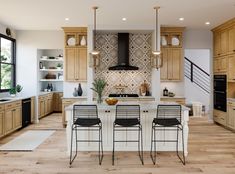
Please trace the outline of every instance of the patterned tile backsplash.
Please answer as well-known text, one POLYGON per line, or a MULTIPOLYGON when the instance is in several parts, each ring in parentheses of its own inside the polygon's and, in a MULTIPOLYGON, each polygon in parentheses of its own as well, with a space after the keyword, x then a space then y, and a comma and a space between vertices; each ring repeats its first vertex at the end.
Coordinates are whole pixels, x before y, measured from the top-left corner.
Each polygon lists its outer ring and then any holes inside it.
POLYGON ((103 94, 106 96, 111 93, 115 93, 120 92, 114 87, 117 85, 123 85, 128 86, 124 89, 124 93, 135 93, 139 94, 139 88, 141 84, 146 80, 150 87, 151 92, 151 67, 150 63, 151 47, 151 34, 144 34, 142 33, 138 34, 134 33, 134 34, 130 33, 129 38, 129 61, 131 65, 139 67, 139 70, 135 71, 112 71, 108 70, 109 67, 117 64, 118 54, 118 47, 117 38, 118 40, 117 34, 111 33, 98 33, 96 39, 96 46, 99 51, 101 55, 101 59, 100 66, 95 69, 95 78, 103 78, 107 81, 107 85, 103 94))

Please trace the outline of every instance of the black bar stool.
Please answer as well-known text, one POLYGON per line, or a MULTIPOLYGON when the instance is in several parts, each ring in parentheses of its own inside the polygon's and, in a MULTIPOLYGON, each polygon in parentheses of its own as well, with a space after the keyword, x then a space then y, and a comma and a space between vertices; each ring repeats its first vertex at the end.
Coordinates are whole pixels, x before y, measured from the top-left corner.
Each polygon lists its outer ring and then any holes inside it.
POLYGON ((140 122, 140 106, 138 105, 117 105, 116 108, 116 113, 115 120, 113 124, 113 146, 112 161, 112 165, 114 165, 114 158, 115 146, 115 142, 138 142, 138 153, 142 164, 144 164, 143 159, 143 141, 142 130, 142 126, 140 122), (115 140, 115 132, 117 131, 138 131, 138 140, 115 140), (128 130, 128 128, 132 128, 130 129, 128 130))
POLYGON ((184 143, 183 130, 183 126, 181 123, 181 105, 158 105, 157 110, 157 115, 154 119, 152 123, 151 143, 151 148, 150 155, 154 164, 156 164, 156 142, 176 142, 176 149, 177 155, 182 163, 185 165, 184 143), (176 131, 177 133, 176 140, 157 140, 156 137, 156 131, 176 131), (180 157, 179 152, 178 146, 179 142, 179 131, 183 132, 182 133, 182 142, 183 158, 180 157), (154 144, 154 153, 153 150, 153 142, 154 144), (169 129, 164 129, 167 128, 169 129))
POLYGON ((100 119, 98 117, 97 106, 95 105, 74 105, 73 108, 73 121, 71 135, 71 141, 70 160, 70 167, 72 164, 77 155, 77 150, 78 142, 98 142, 99 144, 99 164, 101 165, 103 157, 103 153, 102 134, 102 123, 100 119), (98 131, 99 133, 99 139, 97 140, 91 140, 87 139, 83 140, 78 140, 77 132, 79 131, 98 131), (73 137, 73 131, 75 131, 76 145, 76 152, 74 156, 75 157, 72 157, 73 137))

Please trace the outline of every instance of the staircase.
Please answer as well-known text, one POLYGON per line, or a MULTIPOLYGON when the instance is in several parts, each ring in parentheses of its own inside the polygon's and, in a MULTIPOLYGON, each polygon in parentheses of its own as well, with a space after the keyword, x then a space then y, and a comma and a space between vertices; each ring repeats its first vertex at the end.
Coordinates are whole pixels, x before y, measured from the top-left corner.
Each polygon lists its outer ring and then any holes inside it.
POLYGON ((210 94, 210 83, 211 83, 210 79, 210 75, 197 65, 191 61, 186 57, 185 58, 185 65, 184 74, 186 78, 187 78, 198 87, 203 91, 208 94, 210 94))

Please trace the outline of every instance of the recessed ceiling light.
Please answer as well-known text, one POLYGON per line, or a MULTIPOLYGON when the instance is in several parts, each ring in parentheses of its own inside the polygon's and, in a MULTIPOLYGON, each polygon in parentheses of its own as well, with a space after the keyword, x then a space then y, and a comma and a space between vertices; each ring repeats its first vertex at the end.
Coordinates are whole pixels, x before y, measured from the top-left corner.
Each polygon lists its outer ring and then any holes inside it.
POLYGON ((69 21, 69 18, 65 18, 66 21, 69 21))
POLYGON ((206 25, 210 25, 210 22, 205 22, 206 25))
POLYGON ((184 18, 182 17, 178 19, 181 21, 184 21, 184 18))
POLYGON ((128 19, 124 17, 124 18, 121 19, 124 21, 126 21, 128 19))

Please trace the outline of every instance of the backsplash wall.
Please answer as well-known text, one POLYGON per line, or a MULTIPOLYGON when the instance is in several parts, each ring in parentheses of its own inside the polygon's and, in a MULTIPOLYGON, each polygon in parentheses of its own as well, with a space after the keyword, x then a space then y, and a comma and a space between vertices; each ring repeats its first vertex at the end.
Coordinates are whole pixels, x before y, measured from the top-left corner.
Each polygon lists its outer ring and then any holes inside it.
POLYGON ((116 93, 118 92, 115 87, 117 85, 123 85, 128 86, 124 89, 124 93, 135 93, 139 94, 139 90, 140 84, 144 82, 145 79, 150 86, 150 93, 151 91, 151 68, 150 64, 151 46, 151 34, 144 34, 142 33, 138 34, 134 33, 134 34, 130 33, 129 38, 129 55, 130 53, 129 61, 131 65, 139 67, 139 70, 135 71, 112 71, 108 70, 109 67, 117 64, 118 54, 118 38, 117 34, 109 33, 98 33, 96 39, 96 46, 99 51, 101 55, 101 59, 100 66, 95 69, 95 78, 100 77, 106 79, 107 85, 103 94, 106 96, 111 93, 116 93))

